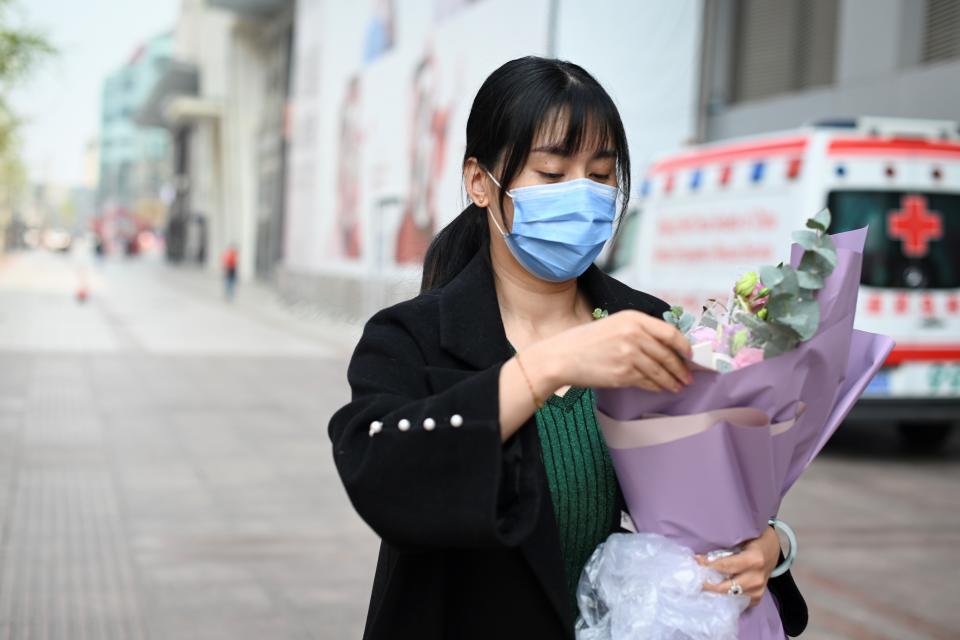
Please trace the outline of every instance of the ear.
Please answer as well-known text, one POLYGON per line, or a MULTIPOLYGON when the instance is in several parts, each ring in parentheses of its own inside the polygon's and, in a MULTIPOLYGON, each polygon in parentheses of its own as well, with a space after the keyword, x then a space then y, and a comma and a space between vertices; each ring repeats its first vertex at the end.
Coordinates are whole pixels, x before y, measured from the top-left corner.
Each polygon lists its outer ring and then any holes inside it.
POLYGON ((467 193, 473 203, 480 208, 484 208, 488 206, 490 201, 487 191, 488 183, 486 174, 475 157, 469 157, 464 165, 463 178, 467 193))

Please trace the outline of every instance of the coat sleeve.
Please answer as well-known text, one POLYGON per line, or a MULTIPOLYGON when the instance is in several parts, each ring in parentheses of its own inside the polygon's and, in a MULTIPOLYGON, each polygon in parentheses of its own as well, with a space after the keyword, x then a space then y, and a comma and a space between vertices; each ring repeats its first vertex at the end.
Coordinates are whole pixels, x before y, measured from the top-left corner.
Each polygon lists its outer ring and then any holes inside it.
MULTIPOLYGON (((808 610, 805 600, 798 588, 790 571, 789 570, 783 574, 768 581, 768 588, 777 606, 785 633, 791 637, 797 637, 804 631, 808 623, 808 610)), ((785 559, 781 550, 778 563, 785 559)))
POLYGON ((431 395, 424 371, 425 361, 419 344, 395 306, 375 314, 366 325, 348 366, 347 376, 352 400, 333 415, 328 425, 336 467, 355 510, 384 541, 399 549, 412 551, 443 547, 497 547, 518 545, 534 528, 541 498, 534 462, 531 439, 521 437, 522 429, 501 443, 499 419, 499 374, 503 361, 477 372, 464 372, 463 378, 441 392, 431 395))

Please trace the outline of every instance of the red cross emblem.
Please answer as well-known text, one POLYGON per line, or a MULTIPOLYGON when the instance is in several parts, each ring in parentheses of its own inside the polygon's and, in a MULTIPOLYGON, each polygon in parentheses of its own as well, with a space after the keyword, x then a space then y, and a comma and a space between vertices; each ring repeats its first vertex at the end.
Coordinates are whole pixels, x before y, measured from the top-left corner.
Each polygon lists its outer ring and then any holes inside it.
POLYGON ((903 197, 901 210, 890 210, 887 220, 887 232, 890 237, 902 241, 902 251, 905 256, 917 258, 923 257, 928 253, 930 240, 940 240, 943 235, 942 219, 939 213, 928 209, 926 197, 919 195, 910 195, 903 197))

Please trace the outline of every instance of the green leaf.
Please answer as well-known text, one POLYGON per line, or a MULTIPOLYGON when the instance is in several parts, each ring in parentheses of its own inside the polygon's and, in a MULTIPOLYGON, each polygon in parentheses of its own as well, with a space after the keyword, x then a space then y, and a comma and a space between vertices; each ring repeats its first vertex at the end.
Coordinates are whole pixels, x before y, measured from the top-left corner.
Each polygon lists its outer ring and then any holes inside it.
POLYGON ((815 334, 819 325, 820 315, 819 303, 814 299, 797 296, 788 296, 784 295, 771 298, 767 305, 769 311, 768 322, 787 327, 795 331, 801 340, 808 340, 815 334))
POLYGON ((771 296, 786 294, 796 295, 799 291, 799 284, 796 271, 791 266, 785 266, 780 269, 782 276, 782 281, 774 287, 771 287, 771 296))
POLYGON ((791 350, 795 348, 799 341, 799 337, 796 332, 790 328, 785 326, 771 325, 771 332, 770 337, 764 342, 764 358, 771 358, 791 350))
POLYGON ((814 271, 810 271, 798 270, 797 274, 799 286, 805 289, 812 289, 814 290, 823 288, 825 282, 823 276, 814 271))
POLYGON ((791 236, 793 240, 806 250, 811 250, 818 244, 819 236, 815 231, 805 230, 798 230, 791 233, 791 236))
POLYGON ((830 265, 831 270, 837 265, 837 252, 831 238, 827 234, 819 237, 818 241, 810 250, 823 257, 830 265))
POLYGON ((783 273, 779 267, 764 266, 759 269, 761 281, 765 287, 772 288, 779 284, 783 279, 783 273))
POLYGON ((825 258, 822 255, 810 252, 806 252, 802 258, 797 273, 799 286, 803 289, 815 290, 820 289, 825 285, 825 279, 834 271, 834 266, 825 258))
POLYGON ((831 214, 829 209, 825 208, 820 211, 812 218, 806 221, 806 226, 811 229, 815 229, 825 233, 828 229, 831 222, 831 214))

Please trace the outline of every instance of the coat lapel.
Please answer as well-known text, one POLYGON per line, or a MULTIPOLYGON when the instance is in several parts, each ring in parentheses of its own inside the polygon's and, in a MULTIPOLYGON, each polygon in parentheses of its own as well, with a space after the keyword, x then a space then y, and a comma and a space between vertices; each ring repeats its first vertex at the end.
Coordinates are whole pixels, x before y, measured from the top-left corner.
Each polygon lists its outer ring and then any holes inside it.
MULTIPOLYGON (((486 368, 511 356, 509 347, 499 310, 491 264, 487 247, 476 253, 459 274, 442 288, 440 303, 440 344, 444 350, 478 369, 486 368)), ((594 305, 611 313, 626 309, 633 309, 656 313, 659 300, 631 288, 602 272, 594 263, 578 279, 578 284, 594 305)))
POLYGON ((499 310, 492 270, 486 249, 477 252, 458 275, 443 287, 439 303, 440 319, 440 345, 444 350, 478 370, 487 368, 497 362, 508 359, 511 354, 499 310))
MULTIPOLYGON (((512 355, 500 314, 488 249, 484 247, 473 257, 459 274, 442 288, 439 304, 440 318, 440 344, 443 349, 472 368, 481 370, 508 359, 512 355)), ((543 500, 535 531, 520 545, 524 556, 541 583, 555 609, 569 629, 573 627, 576 612, 571 609, 567 592, 559 537, 542 460, 537 456, 537 462, 543 500)), ((646 310, 647 297, 605 274, 592 264, 578 279, 578 284, 594 305, 611 313, 630 308, 646 310)), ((523 439, 524 451, 540 451, 540 444, 535 422, 532 417, 516 434, 523 439)))

